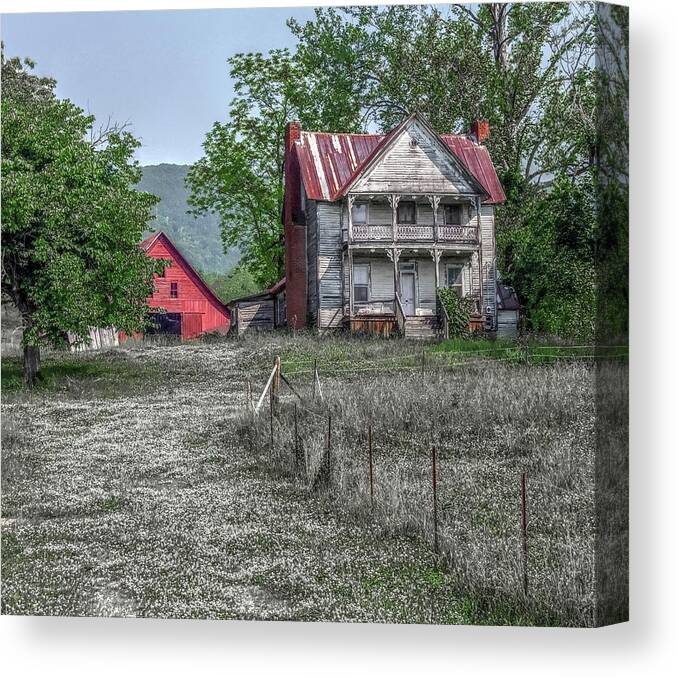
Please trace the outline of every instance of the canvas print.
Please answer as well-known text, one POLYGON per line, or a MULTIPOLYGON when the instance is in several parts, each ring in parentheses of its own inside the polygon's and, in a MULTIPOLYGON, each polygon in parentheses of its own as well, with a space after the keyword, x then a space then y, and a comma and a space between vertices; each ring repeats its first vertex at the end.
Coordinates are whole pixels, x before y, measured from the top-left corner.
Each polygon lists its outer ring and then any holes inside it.
POLYGON ((2 614, 29 615, 596 627, 628 619, 628 9, 607 3, 513 3, 22 14, 2 16, 2 614))

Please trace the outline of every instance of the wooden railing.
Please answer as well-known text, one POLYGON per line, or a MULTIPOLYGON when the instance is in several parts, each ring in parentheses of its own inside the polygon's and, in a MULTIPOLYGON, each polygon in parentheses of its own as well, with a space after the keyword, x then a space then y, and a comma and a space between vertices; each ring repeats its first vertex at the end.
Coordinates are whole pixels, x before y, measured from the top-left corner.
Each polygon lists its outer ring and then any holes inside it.
POLYGON ((394 307, 395 305, 396 324, 401 336, 405 336, 406 316, 399 296, 396 292, 394 307))
MULTIPOLYGON (((352 242, 359 242, 423 241, 435 242, 435 230, 434 225, 398 224, 394 230, 392 224, 352 224, 352 242)), ((478 243, 477 226, 438 226, 438 241, 473 244, 478 243)), ((344 230, 341 235, 344 242, 348 240, 348 231, 344 230)))

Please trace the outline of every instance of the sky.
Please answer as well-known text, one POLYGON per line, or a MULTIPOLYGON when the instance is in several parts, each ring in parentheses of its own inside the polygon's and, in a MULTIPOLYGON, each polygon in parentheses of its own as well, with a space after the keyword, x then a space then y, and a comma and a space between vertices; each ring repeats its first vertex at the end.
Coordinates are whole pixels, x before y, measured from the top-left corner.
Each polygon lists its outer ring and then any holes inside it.
POLYGON ((136 156, 142 165, 166 163, 189 164, 199 159, 205 134, 216 120, 225 120, 233 92, 227 61, 232 54, 293 46, 294 39, 286 25, 286 19, 292 16, 301 22, 314 16, 311 7, 206 10, 115 12, 84 12, 2 15, 1 31, 6 56, 31 57, 37 64, 36 73, 57 79, 57 96, 70 100, 97 118, 97 124, 105 123, 110 116, 113 121, 130 123, 129 129, 143 143, 136 156))

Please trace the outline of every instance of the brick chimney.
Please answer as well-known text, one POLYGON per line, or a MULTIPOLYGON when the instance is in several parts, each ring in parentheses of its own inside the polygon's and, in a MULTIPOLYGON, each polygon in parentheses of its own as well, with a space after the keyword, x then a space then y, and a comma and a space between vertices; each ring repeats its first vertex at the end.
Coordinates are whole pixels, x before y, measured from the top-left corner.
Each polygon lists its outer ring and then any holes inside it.
POLYGON ((285 132, 284 193, 283 221, 284 230, 287 318, 288 326, 295 328, 306 327, 307 296, 306 228, 301 217, 301 179, 298 158, 293 145, 300 137, 300 122, 292 121, 287 124, 285 132))
POLYGON ((471 126, 471 135, 473 135, 478 143, 483 143, 489 138, 490 134, 489 122, 486 120, 474 120, 471 126))

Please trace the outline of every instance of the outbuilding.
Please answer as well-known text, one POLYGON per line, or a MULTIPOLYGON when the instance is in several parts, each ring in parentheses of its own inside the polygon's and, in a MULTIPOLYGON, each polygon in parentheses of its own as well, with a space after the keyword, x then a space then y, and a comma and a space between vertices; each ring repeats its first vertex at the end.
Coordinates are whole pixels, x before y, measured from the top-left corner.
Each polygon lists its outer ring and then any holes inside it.
POLYGON ((520 317, 521 306, 516 293, 511 287, 498 283, 497 286, 497 336, 504 338, 514 338, 517 336, 520 317))
POLYGON ((148 256, 158 259, 169 259, 170 263, 160 275, 155 275, 155 291, 147 301, 156 327, 146 333, 163 333, 173 335, 186 339, 196 338, 203 334, 213 332, 224 334, 228 333, 231 321, 231 311, 213 292, 166 234, 162 231, 157 231, 142 242, 141 246, 148 256))
POLYGON ((248 331, 266 331, 285 326, 287 322, 286 311, 286 278, 282 277, 276 284, 260 293, 250 295, 233 300, 229 304, 232 314, 233 331, 239 336, 248 331))

